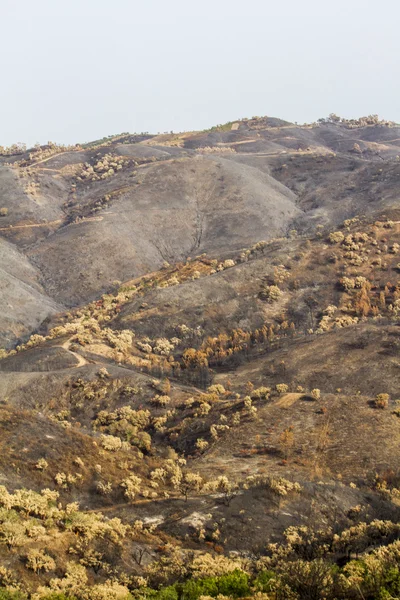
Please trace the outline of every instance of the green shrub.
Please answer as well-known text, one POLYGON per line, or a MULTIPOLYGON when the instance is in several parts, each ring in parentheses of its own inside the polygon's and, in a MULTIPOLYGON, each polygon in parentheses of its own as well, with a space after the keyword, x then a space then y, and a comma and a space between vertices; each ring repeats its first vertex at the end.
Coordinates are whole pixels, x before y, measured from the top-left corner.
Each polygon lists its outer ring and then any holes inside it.
POLYGON ((179 597, 178 592, 175 585, 174 586, 170 586, 163 588, 161 588, 154 596, 150 597, 155 600, 178 600, 179 597))
POLYGON ((27 597, 22 593, 17 591, 13 592, 7 590, 2 588, 0 588, 0 600, 23 600, 27 597))
MULTIPOLYGON (((238 598, 248 595, 250 592, 248 575, 239 569, 236 569, 219 577, 211 577, 197 580, 193 579, 189 580, 181 586, 180 600, 196 600, 201 596, 207 596, 216 597, 220 594, 231 597, 238 598)), ((171 597, 171 600, 176 599, 171 597)))
POLYGON ((199 580, 189 579, 182 587, 180 596, 181 600, 197 600, 201 596, 207 596, 216 597, 218 594, 218 587, 216 582, 216 578, 206 578, 208 579, 199 580))
POLYGON ((249 583, 247 574, 240 570, 237 569, 231 572, 230 572, 223 575, 217 579, 218 590, 219 594, 226 596, 241 597, 245 596, 249 594, 249 583))
POLYGON ((271 571, 264 571, 259 573, 253 583, 255 590, 265 593, 271 592, 273 588, 272 582, 276 580, 276 575, 271 571))
POLYGON ((382 600, 387 599, 400 597, 400 573, 398 568, 392 567, 387 570, 384 574, 383 579, 383 585, 379 596, 382 600))

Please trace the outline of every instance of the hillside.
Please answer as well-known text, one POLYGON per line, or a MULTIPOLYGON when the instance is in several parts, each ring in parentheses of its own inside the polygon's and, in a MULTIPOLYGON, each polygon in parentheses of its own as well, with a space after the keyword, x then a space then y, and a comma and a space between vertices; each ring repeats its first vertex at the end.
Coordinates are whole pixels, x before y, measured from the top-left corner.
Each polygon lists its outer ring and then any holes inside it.
POLYGON ((332 118, 304 127, 268 117, 228 123, 203 132, 141 136, 125 134, 80 146, 5 150, 0 157, 0 300, 0 428, 0 584, 18 598, 120 599, 195 600, 201 597, 253 597, 262 600, 396 598, 399 590, 400 456, 400 126, 368 117, 353 122, 332 118))
MULTIPOLYGON (((122 282, 160 268, 164 261, 172 263, 203 252, 213 257, 286 234, 292 229, 311 233, 318 224, 330 227, 356 215, 381 210, 396 203, 399 171, 400 134, 397 126, 367 118, 356 123, 325 122, 307 126, 297 126, 274 119, 260 118, 217 127, 208 132, 150 136, 121 135, 82 147, 36 147, 29 151, 11 149, 0 158, 1 237, 21 251, 35 270, 50 305, 55 303, 69 307, 89 301, 115 288, 115 281, 122 282)), ((16 336, 10 329, 0 343, 9 345, 24 334, 21 328, 16 336)), ((43 319, 43 311, 34 314, 37 321, 43 319)), ((22 277, 20 294, 26 294, 22 277)), ((13 304, 17 316, 19 307, 13 304)))

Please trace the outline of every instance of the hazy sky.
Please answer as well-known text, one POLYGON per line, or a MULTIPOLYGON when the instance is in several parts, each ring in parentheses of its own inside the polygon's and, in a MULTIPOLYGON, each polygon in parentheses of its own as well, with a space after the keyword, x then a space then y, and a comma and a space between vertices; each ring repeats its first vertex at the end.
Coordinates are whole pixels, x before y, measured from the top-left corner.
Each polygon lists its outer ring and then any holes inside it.
POLYGON ((331 112, 350 117, 373 113, 400 122, 400 0, 242 0, 0 0, 1 77, 0 90, 0 146, 19 141, 29 143, 52 141, 66 143, 82 142, 125 131, 133 132, 201 129, 245 116, 268 115, 299 122, 312 121, 331 112))

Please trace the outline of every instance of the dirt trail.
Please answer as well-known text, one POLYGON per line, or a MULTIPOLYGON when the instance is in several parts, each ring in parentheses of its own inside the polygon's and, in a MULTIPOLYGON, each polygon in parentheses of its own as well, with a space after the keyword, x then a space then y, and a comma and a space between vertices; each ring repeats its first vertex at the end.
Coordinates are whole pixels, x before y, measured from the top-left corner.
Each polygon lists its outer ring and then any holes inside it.
MULTIPOLYGON (((34 228, 50 226, 64 223, 62 220, 57 220, 43 223, 30 224, 22 225, 8 225, 10 226, 0 228, 0 231, 12 231, 16 229, 34 228)), ((89 222, 97 221, 101 221, 105 218, 102 216, 97 216, 95 217, 84 217, 75 222, 69 223, 65 226, 77 225, 89 222)), ((104 213, 107 214, 115 214, 113 213, 104 213)))
POLYGON ((39 164, 41 164, 45 162, 61 155, 61 154, 65 154, 65 152, 59 152, 61 153, 54 154, 48 157, 47 157, 29 165, 27 166, 30 168, 39 164))
POLYGON ((293 405, 300 398, 305 395, 301 393, 288 393, 283 396, 277 400, 274 404, 274 406, 282 408, 287 408, 293 405))
POLYGON ((57 220, 55 221, 41 223, 22 225, 8 225, 10 226, 0 228, 0 231, 7 231, 17 229, 31 228, 40 227, 44 227, 52 225, 61 224, 63 220, 57 220))
POLYGON ((51 172, 60 173, 61 169, 49 168, 43 167, 39 170, 43 171, 47 171, 51 172))
POLYGON ((78 368, 87 364, 88 364, 88 361, 83 357, 79 354, 75 352, 70 349, 71 341, 71 339, 69 339, 66 341, 61 345, 60 346, 71 354, 76 358, 78 362, 79 363, 75 365, 75 368, 78 368))
POLYGON ((75 154, 80 152, 84 152, 87 150, 83 149, 81 150, 73 150, 63 151, 44 158, 34 163, 27 165, 28 168, 41 164, 55 158, 59 156, 73 153, 75 154))
POLYGON ((216 143, 216 147, 234 146, 241 145, 254 142, 260 141, 261 138, 257 137, 258 138, 251 138, 239 141, 224 142, 220 142, 216 143))

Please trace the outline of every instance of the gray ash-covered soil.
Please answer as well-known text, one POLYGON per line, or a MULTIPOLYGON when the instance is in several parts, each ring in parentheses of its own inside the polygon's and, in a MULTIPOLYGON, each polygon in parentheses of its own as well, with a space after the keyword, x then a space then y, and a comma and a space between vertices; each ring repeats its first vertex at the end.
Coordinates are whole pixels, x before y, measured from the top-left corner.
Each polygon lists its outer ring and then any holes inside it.
POLYGON ((319 223, 328 227, 356 215, 383 209, 397 201, 400 142, 399 128, 376 125, 352 129, 340 124, 321 124, 317 126, 297 126, 271 117, 240 122, 237 129, 154 136, 123 136, 101 146, 58 152, 53 156, 29 160, 28 154, 1 158, 0 172, 0 208, 8 208, 8 214, 0 218, 0 237, 13 245, 3 250, 4 280, 5 304, 19 326, 15 331, 10 324, 2 324, 0 341, 7 346, 34 329, 51 311, 54 304, 72 306, 86 302, 111 289, 114 281, 124 281, 159 268, 164 261, 173 262, 204 252, 215 255, 249 246, 255 242, 285 235, 291 228, 312 232, 319 223), (15 245, 35 271, 34 280, 41 286, 47 298, 31 299, 25 318, 21 316, 21 303, 14 296, 28 297, 23 274, 14 273, 11 284, 8 265, 15 245), (123 156, 132 162, 109 178, 94 182, 77 180, 78 171, 84 163, 93 164, 107 153, 123 156), (377 144, 374 150, 365 146, 366 141, 377 144), (360 150, 354 151, 354 144, 359 144, 360 150))

